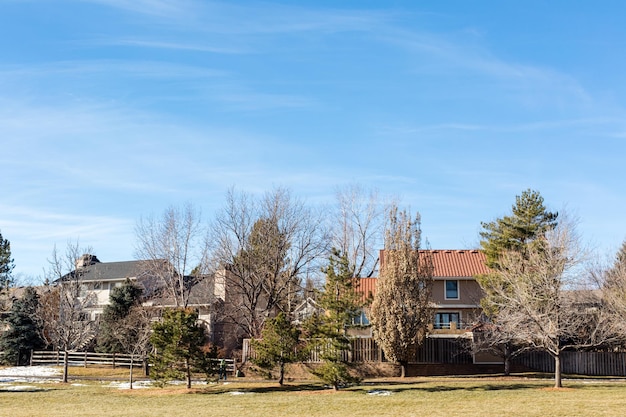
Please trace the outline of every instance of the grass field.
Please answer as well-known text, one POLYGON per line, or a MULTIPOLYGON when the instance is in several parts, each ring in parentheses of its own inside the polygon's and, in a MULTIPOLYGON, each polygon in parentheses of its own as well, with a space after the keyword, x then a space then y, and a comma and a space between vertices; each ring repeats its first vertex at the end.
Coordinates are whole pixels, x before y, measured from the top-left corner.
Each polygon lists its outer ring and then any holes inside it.
POLYGON ((227 384, 199 385, 191 390, 178 387, 121 390, 106 382, 88 381, 66 385, 58 383, 32 383, 36 390, 31 392, 14 392, 0 386, 0 416, 60 416, 165 416, 169 417, 214 415, 223 417, 306 416, 354 416, 358 415, 379 416, 626 416, 626 383, 606 381, 566 381, 567 388, 557 390, 551 389, 552 381, 518 378, 414 378, 406 380, 366 382, 362 385, 335 392, 318 384, 294 384, 281 388, 272 382, 231 382, 227 384))

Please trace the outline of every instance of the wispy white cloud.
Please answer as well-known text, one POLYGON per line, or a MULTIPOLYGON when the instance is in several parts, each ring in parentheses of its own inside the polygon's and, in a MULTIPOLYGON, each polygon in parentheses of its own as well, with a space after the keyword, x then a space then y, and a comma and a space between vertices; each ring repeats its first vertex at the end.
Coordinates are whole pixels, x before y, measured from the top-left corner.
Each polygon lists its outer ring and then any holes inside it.
POLYGON ((93 41, 89 43, 97 43, 105 45, 115 45, 135 47, 162 49, 168 49, 184 51, 206 52, 220 54, 240 54, 255 53, 251 48, 230 48, 204 45, 191 42, 177 42, 150 40, 132 39, 111 39, 113 40, 93 41))
POLYGON ((311 107, 320 105, 316 101, 310 98, 291 95, 252 93, 231 93, 227 94, 221 94, 216 97, 219 101, 223 102, 226 107, 233 110, 264 110, 286 108, 294 109, 311 107))
POLYGON ((171 18, 182 18, 192 16, 195 9, 199 3, 191 0, 75 0, 86 3, 92 3, 140 14, 171 18))
POLYGON ((74 77, 78 75, 110 74, 115 73, 133 77, 166 78, 196 78, 217 77, 226 75, 225 71, 195 66, 178 64, 167 62, 131 60, 110 60, 98 59, 91 60, 60 61, 28 66, 6 65, 0 66, 0 80, 19 79, 24 83, 26 77, 43 77, 50 78, 56 76, 74 77))
POLYGON ((211 33, 249 35, 319 32, 327 33, 370 30, 378 26, 381 21, 390 20, 395 13, 387 12, 334 8, 306 7, 267 2, 252 2, 245 5, 231 2, 182 0, 139 0, 135 1, 119 0, 77 0, 101 5, 141 15, 154 17, 180 25, 181 29, 211 33))
MULTIPOLYGON (((451 132, 455 131, 466 132, 514 133, 519 132, 547 131, 571 128, 608 128, 610 132, 615 128, 623 125, 623 120, 609 117, 587 117, 589 118, 553 120, 547 120, 524 123, 496 124, 471 124, 456 122, 410 126, 391 125, 382 126, 377 129, 378 134, 385 135, 407 135, 432 132, 451 132)), ((601 136, 611 136, 614 134, 607 134, 601 136)))

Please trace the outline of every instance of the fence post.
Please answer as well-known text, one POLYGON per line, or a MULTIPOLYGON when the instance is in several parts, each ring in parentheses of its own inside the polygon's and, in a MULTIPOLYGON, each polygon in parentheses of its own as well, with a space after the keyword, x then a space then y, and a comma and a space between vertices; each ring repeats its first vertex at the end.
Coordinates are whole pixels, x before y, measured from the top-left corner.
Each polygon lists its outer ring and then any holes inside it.
MULTIPOLYGON (((113 357, 112 359, 113 369, 117 368, 116 367, 116 352, 113 352, 113 357)), ((132 362, 132 357, 131 360, 132 362)))

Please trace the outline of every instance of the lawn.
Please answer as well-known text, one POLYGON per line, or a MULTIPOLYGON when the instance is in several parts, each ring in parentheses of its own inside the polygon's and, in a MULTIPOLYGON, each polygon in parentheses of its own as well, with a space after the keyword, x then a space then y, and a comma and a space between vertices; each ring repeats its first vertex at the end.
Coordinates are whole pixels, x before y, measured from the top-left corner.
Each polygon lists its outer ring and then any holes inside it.
POLYGON ((121 390, 108 382, 76 381, 72 384, 48 383, 30 383, 38 390, 30 392, 13 392, 0 385, 0 416, 21 416, 164 416, 168 417, 214 415, 222 417, 307 416, 354 416, 360 414, 371 416, 620 416, 626 415, 626 382, 567 380, 565 390, 551 389, 552 381, 518 378, 413 378, 405 380, 367 382, 362 385, 335 392, 318 384, 292 384, 282 388, 271 382, 230 382, 226 384, 199 385, 190 390, 177 386, 128 390, 121 390))

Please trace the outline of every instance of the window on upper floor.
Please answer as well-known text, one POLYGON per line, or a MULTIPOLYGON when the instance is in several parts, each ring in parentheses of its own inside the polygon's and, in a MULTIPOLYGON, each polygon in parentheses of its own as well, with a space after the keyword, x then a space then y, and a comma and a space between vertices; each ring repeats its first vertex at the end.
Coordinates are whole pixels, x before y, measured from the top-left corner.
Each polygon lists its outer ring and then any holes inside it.
POLYGON ((352 319, 352 324, 356 326, 368 326, 370 323, 365 313, 365 311, 361 310, 360 315, 357 316, 352 319))
POLYGON ((453 322, 457 329, 460 329, 460 312, 442 312, 440 313, 436 313, 435 317, 434 328, 437 329, 449 329, 453 327, 453 322))
POLYGON ((459 281, 457 280, 446 280, 445 283, 445 299, 459 299, 459 281))

